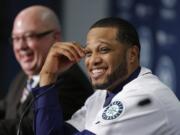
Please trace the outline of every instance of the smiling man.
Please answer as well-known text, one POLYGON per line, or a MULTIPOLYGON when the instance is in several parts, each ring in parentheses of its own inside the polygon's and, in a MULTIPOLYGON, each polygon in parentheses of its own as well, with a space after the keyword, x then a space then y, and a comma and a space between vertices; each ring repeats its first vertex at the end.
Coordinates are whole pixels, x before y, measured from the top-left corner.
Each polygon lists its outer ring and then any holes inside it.
MULTIPOLYGON (((33 124, 33 109, 30 105, 33 98, 31 92, 32 88, 39 86, 39 73, 44 63, 48 53, 52 45, 56 42, 61 41, 61 30, 59 21, 57 16, 52 10, 47 7, 40 5, 34 5, 24 9, 18 13, 14 21, 11 38, 13 46, 14 53, 17 61, 21 66, 22 70, 13 81, 11 85, 7 95, 4 99, 0 101, 0 135, 15 135, 17 130, 22 132, 22 134, 27 135, 33 135, 33 130, 32 126, 33 124), (18 125, 21 120, 21 126, 18 125), (24 113, 26 109, 26 113, 24 113)), ((85 101, 93 92, 93 91, 88 79, 76 63, 68 71, 62 75, 58 75, 58 83, 57 85, 60 90, 57 94, 59 98, 61 105, 63 109, 63 119, 69 119, 73 113, 79 109, 83 105, 85 101)))
POLYGON ((92 25, 87 35, 86 49, 80 47, 79 43, 63 42, 59 42, 54 44, 49 53, 40 75, 40 88, 32 90, 36 98, 35 103, 35 133, 38 135, 102 135, 180 135, 180 120, 179 116, 180 112, 180 103, 172 91, 166 86, 148 69, 140 66, 139 62, 140 54, 140 45, 137 33, 133 26, 123 19, 117 18, 106 18, 98 21, 92 25), (57 74, 61 74, 64 72, 85 56, 85 63, 90 80, 95 89, 99 89, 90 97, 86 101, 84 106, 74 114, 70 120, 64 122, 62 115, 62 110, 61 106, 58 102, 56 94, 56 84, 57 74))
MULTIPOLYGON (((108 89, 113 89, 114 84, 115 84, 122 81, 127 78, 128 75, 126 57, 127 48, 122 45, 117 45, 119 44, 118 40, 115 40, 117 29, 115 28, 97 28, 91 30, 88 35, 86 51, 86 58, 85 63, 87 67, 90 78, 94 88, 99 89, 105 89, 110 88, 108 89), (116 59, 114 59, 114 57, 118 57, 116 56, 120 56, 116 59), (90 55, 94 55, 97 54, 95 57, 90 55)), ((136 62, 136 67, 138 66, 136 62)))

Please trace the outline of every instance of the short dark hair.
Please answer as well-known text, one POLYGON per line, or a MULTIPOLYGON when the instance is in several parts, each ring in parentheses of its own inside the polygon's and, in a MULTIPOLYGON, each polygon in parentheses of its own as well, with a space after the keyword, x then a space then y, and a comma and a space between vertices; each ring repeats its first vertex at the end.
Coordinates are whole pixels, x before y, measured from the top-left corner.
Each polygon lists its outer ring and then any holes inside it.
POLYGON ((139 48, 139 52, 141 48, 140 45, 138 34, 136 30, 132 24, 131 24, 127 21, 123 19, 116 17, 107 17, 109 18, 105 18, 98 21, 93 24, 90 28, 90 29, 98 27, 113 27, 117 28, 118 32, 117 35, 117 40, 118 40, 123 43, 127 44, 131 46, 135 45, 139 48))

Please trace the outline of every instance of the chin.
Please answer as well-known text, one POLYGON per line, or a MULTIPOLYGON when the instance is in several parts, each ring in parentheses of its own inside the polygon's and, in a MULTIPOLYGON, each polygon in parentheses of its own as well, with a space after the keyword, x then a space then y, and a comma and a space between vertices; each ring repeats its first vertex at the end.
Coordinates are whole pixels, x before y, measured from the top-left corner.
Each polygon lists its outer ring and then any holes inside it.
POLYGON ((94 89, 107 89, 109 87, 109 83, 108 82, 106 83, 96 83, 92 84, 94 89))
POLYGON ((36 68, 33 68, 29 69, 31 68, 26 69, 28 68, 24 69, 26 68, 23 69, 25 73, 29 76, 36 75, 37 73, 38 72, 34 69, 36 68))
POLYGON ((23 71, 27 74, 26 75, 30 76, 34 75, 34 72, 32 71, 28 71, 30 70, 26 71, 28 70, 23 71))

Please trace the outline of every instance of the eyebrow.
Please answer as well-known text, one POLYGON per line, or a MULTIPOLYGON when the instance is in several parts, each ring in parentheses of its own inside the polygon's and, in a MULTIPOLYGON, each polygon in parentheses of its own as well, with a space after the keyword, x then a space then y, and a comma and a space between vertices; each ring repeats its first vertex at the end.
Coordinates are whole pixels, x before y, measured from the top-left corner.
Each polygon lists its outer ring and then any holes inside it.
MULTIPOLYGON (((111 45, 110 44, 109 42, 101 41, 97 41, 101 44, 111 45)), ((89 44, 90 43, 85 43, 85 49, 89 44)))
MULTIPOLYGON (((88 47, 89 43, 86 43, 84 47, 83 48, 85 52, 86 54, 89 49, 88 47)), ((109 44, 111 43, 103 41, 99 41, 98 45, 99 44, 111 45, 109 44)))

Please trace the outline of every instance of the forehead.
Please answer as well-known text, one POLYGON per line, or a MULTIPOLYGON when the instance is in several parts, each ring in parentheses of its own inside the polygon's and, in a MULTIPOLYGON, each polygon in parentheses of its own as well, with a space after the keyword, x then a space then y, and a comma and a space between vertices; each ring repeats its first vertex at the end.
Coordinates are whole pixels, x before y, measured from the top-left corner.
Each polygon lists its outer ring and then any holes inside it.
POLYGON ((87 44, 86 42, 87 47, 89 47, 96 44, 97 45, 103 43, 110 44, 108 45, 114 44, 118 42, 117 39, 117 29, 112 27, 96 27, 98 28, 93 28, 88 32, 87 37, 87 44))
POLYGON ((91 40, 106 39, 111 40, 115 40, 116 38, 117 33, 117 29, 113 27, 96 27, 98 28, 93 28, 88 32, 87 37, 87 42, 91 40))
POLYGON ((46 28, 45 22, 44 24, 41 20, 41 19, 33 15, 30 14, 26 15, 28 14, 23 14, 19 16, 18 16, 15 21, 13 26, 13 30, 12 33, 15 34, 19 34, 27 32, 36 31, 46 28))

